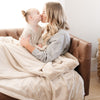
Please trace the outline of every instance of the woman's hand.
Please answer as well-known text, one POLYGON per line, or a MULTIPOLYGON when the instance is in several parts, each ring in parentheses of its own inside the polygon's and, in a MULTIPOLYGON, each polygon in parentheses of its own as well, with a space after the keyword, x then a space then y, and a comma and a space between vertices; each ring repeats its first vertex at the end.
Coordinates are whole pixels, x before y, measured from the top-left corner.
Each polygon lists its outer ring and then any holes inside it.
POLYGON ((28 51, 32 53, 35 48, 34 46, 33 48, 32 44, 31 46, 29 42, 30 36, 26 37, 28 38, 21 38, 20 42, 21 46, 25 47, 28 51))

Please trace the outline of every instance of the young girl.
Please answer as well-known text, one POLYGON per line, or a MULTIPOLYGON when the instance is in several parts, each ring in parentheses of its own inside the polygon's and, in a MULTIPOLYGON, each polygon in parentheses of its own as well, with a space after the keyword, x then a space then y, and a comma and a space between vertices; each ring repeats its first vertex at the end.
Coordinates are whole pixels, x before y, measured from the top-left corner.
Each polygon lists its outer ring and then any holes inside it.
POLYGON ((37 24, 40 22, 41 18, 40 14, 38 10, 34 8, 30 8, 32 9, 29 9, 25 12, 26 11, 22 11, 23 16, 24 16, 27 23, 26 29, 25 27, 23 31, 23 32, 19 39, 20 41, 22 37, 26 38, 26 37, 30 36, 30 40, 29 40, 31 45, 34 46, 38 45, 40 48, 42 45, 42 41, 43 43, 41 36, 43 32, 42 28, 37 24))

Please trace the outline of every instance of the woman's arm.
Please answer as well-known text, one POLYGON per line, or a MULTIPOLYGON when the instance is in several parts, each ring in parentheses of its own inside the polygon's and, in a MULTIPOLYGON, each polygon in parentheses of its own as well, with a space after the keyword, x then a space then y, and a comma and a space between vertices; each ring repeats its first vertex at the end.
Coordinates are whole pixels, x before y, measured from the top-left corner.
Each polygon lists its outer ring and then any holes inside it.
POLYGON ((39 49, 35 48, 32 53, 36 58, 46 63, 52 61, 58 57, 60 56, 63 51, 62 44, 63 46, 63 40, 61 39, 60 41, 56 40, 53 41, 49 44, 45 50, 41 51, 39 49))

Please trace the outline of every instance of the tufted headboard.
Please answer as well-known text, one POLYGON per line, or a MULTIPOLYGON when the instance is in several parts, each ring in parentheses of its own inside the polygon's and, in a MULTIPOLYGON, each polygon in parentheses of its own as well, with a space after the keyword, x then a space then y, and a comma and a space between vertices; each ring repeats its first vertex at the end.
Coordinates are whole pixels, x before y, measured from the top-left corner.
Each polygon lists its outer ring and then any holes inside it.
MULTIPOLYGON (((70 53, 74 55, 74 56, 78 58, 80 65, 75 69, 82 77, 84 81, 85 91, 85 95, 88 95, 89 94, 89 90, 90 76, 90 70, 91 56, 91 43, 89 43, 72 35, 70 35, 71 37, 71 45, 69 51, 70 53)), ((19 28, 15 29, 1 29, 0 32, 0 36, 11 36, 17 39, 18 39, 21 34, 23 30, 23 28, 19 28)))
POLYGON ((71 45, 69 51, 69 52, 75 56, 79 61, 79 63, 80 63, 78 67, 77 66, 75 70, 81 75, 84 80, 85 94, 86 95, 90 94, 89 93, 89 89, 90 79, 90 73, 91 59, 91 47, 92 47, 91 43, 88 42, 78 38, 72 35, 70 35, 71 37, 71 45))

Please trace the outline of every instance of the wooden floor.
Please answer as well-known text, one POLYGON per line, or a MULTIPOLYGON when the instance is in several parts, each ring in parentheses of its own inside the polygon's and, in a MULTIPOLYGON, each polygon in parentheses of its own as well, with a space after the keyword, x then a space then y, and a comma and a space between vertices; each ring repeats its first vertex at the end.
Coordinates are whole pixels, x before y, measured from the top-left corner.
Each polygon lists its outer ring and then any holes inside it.
POLYGON ((97 76, 97 72, 95 71, 93 72, 91 72, 90 86, 89 95, 85 97, 85 100, 100 100, 100 81, 97 76))

